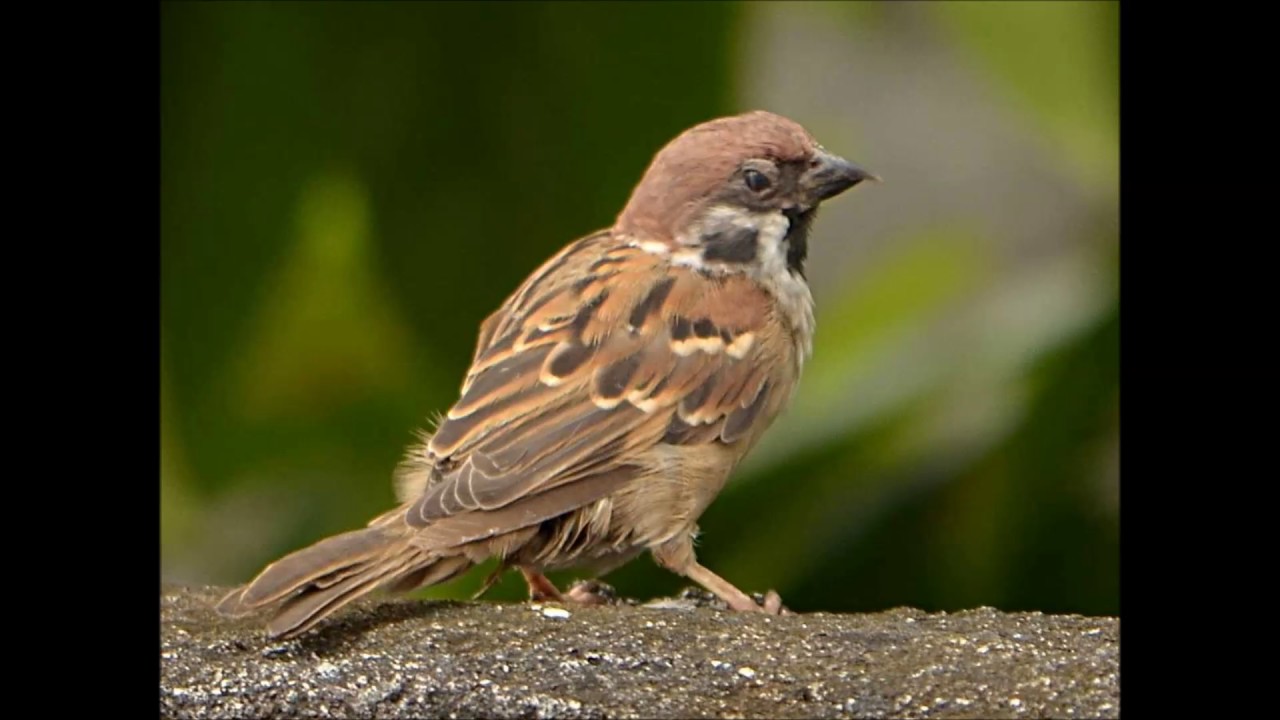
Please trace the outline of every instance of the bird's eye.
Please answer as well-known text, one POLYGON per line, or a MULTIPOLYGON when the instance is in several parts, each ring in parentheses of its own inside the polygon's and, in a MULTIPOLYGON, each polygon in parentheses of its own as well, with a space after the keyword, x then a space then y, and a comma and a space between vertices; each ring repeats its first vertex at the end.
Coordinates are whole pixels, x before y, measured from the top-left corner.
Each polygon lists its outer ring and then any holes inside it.
POLYGON ((744 181, 746 185, 751 191, 759 193, 769 188, 771 183, 769 179, 762 173, 753 169, 747 169, 744 173, 744 181))

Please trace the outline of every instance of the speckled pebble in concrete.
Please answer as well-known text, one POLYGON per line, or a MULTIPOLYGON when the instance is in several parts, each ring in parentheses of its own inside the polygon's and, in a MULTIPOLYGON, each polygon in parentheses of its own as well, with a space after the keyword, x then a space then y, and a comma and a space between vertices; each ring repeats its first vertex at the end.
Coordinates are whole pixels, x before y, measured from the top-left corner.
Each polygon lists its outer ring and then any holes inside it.
POLYGON ((1119 717, 1119 619, 1001 612, 987 608, 942 615, 906 609, 863 615, 808 614, 773 617, 727 613, 682 597, 658 607, 602 607, 395 600, 362 600, 299 640, 267 641, 258 618, 233 622, 217 617, 210 608, 223 589, 161 587, 161 716, 175 718, 313 717, 358 718, 449 717, 539 718, 670 717, 1119 717))

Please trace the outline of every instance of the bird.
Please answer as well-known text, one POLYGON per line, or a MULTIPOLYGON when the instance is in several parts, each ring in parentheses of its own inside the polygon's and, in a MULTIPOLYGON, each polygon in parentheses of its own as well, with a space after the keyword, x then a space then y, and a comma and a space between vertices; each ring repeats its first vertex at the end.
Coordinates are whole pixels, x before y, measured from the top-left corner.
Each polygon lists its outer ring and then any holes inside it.
POLYGON ((398 505, 355 530, 329 537, 277 560, 217 602, 217 611, 232 618, 272 608, 267 630, 272 638, 295 638, 355 599, 377 590, 397 594, 447 581, 494 557, 499 565, 484 587, 512 568, 521 571, 533 600, 592 602, 591 591, 560 593, 545 571, 583 567, 603 575, 648 551, 659 565, 707 589, 735 612, 788 613, 772 589, 759 602, 696 560, 697 521, 724 486, 731 473, 789 402, 814 344, 814 300, 804 272, 810 232, 820 204, 877 175, 823 148, 798 121, 759 109, 701 122, 679 134, 655 154, 612 226, 574 240, 534 271, 482 324, 457 402, 409 449, 393 473, 398 505))

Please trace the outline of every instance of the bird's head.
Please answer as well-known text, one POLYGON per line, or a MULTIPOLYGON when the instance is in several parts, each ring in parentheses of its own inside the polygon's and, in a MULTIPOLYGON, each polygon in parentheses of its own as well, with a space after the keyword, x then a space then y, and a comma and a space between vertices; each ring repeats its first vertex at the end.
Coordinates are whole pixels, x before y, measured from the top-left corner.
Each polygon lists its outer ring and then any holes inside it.
POLYGON ((820 203, 875 175, 822 148, 802 126, 787 118, 761 110, 704 122, 682 133, 658 152, 617 220, 614 230, 661 252, 664 248, 688 264, 725 269, 746 268, 770 262, 771 258, 784 258, 787 270, 802 274, 810 224, 820 203))

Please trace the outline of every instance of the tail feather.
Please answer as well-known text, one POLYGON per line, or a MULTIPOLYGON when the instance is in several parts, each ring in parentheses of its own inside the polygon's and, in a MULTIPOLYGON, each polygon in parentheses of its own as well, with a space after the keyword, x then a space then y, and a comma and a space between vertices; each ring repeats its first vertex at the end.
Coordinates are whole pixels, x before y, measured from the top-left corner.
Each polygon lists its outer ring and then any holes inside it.
POLYGON ((409 591, 419 587, 425 587, 445 582, 463 573, 471 568, 474 563, 464 555, 458 555, 441 558, 431 565, 424 566, 410 573, 403 575, 387 586, 387 591, 391 593, 400 593, 409 591))
POLYGON ((352 601, 368 593, 409 569, 418 558, 393 557, 381 564, 370 567, 326 589, 306 591, 287 600, 273 616, 267 626, 269 634, 273 637, 293 636, 302 633, 333 612, 352 601))
POLYGON ((241 615, 278 601, 305 585, 362 564, 377 557, 387 550, 391 538, 383 532, 362 529, 330 537, 288 555, 270 564, 250 583, 225 597, 218 605, 219 612, 229 615, 241 615))
POLYGON ((326 590, 306 592, 289 599, 268 623, 268 632, 273 637, 293 637, 306 631, 337 610, 373 590, 390 585, 387 589, 395 592, 398 585, 401 591, 439 582, 471 567, 471 562, 461 555, 435 559, 423 568, 423 557, 389 558, 386 565, 372 567, 326 590))
POLYGON ((218 613, 231 616, 243 615, 268 606, 281 604, 267 626, 272 638, 299 635, 347 603, 381 587, 402 591, 448 579, 468 569, 473 563, 463 556, 441 556, 414 546, 403 533, 384 527, 368 527, 325 539, 272 563, 247 585, 228 594, 217 605, 218 613))

